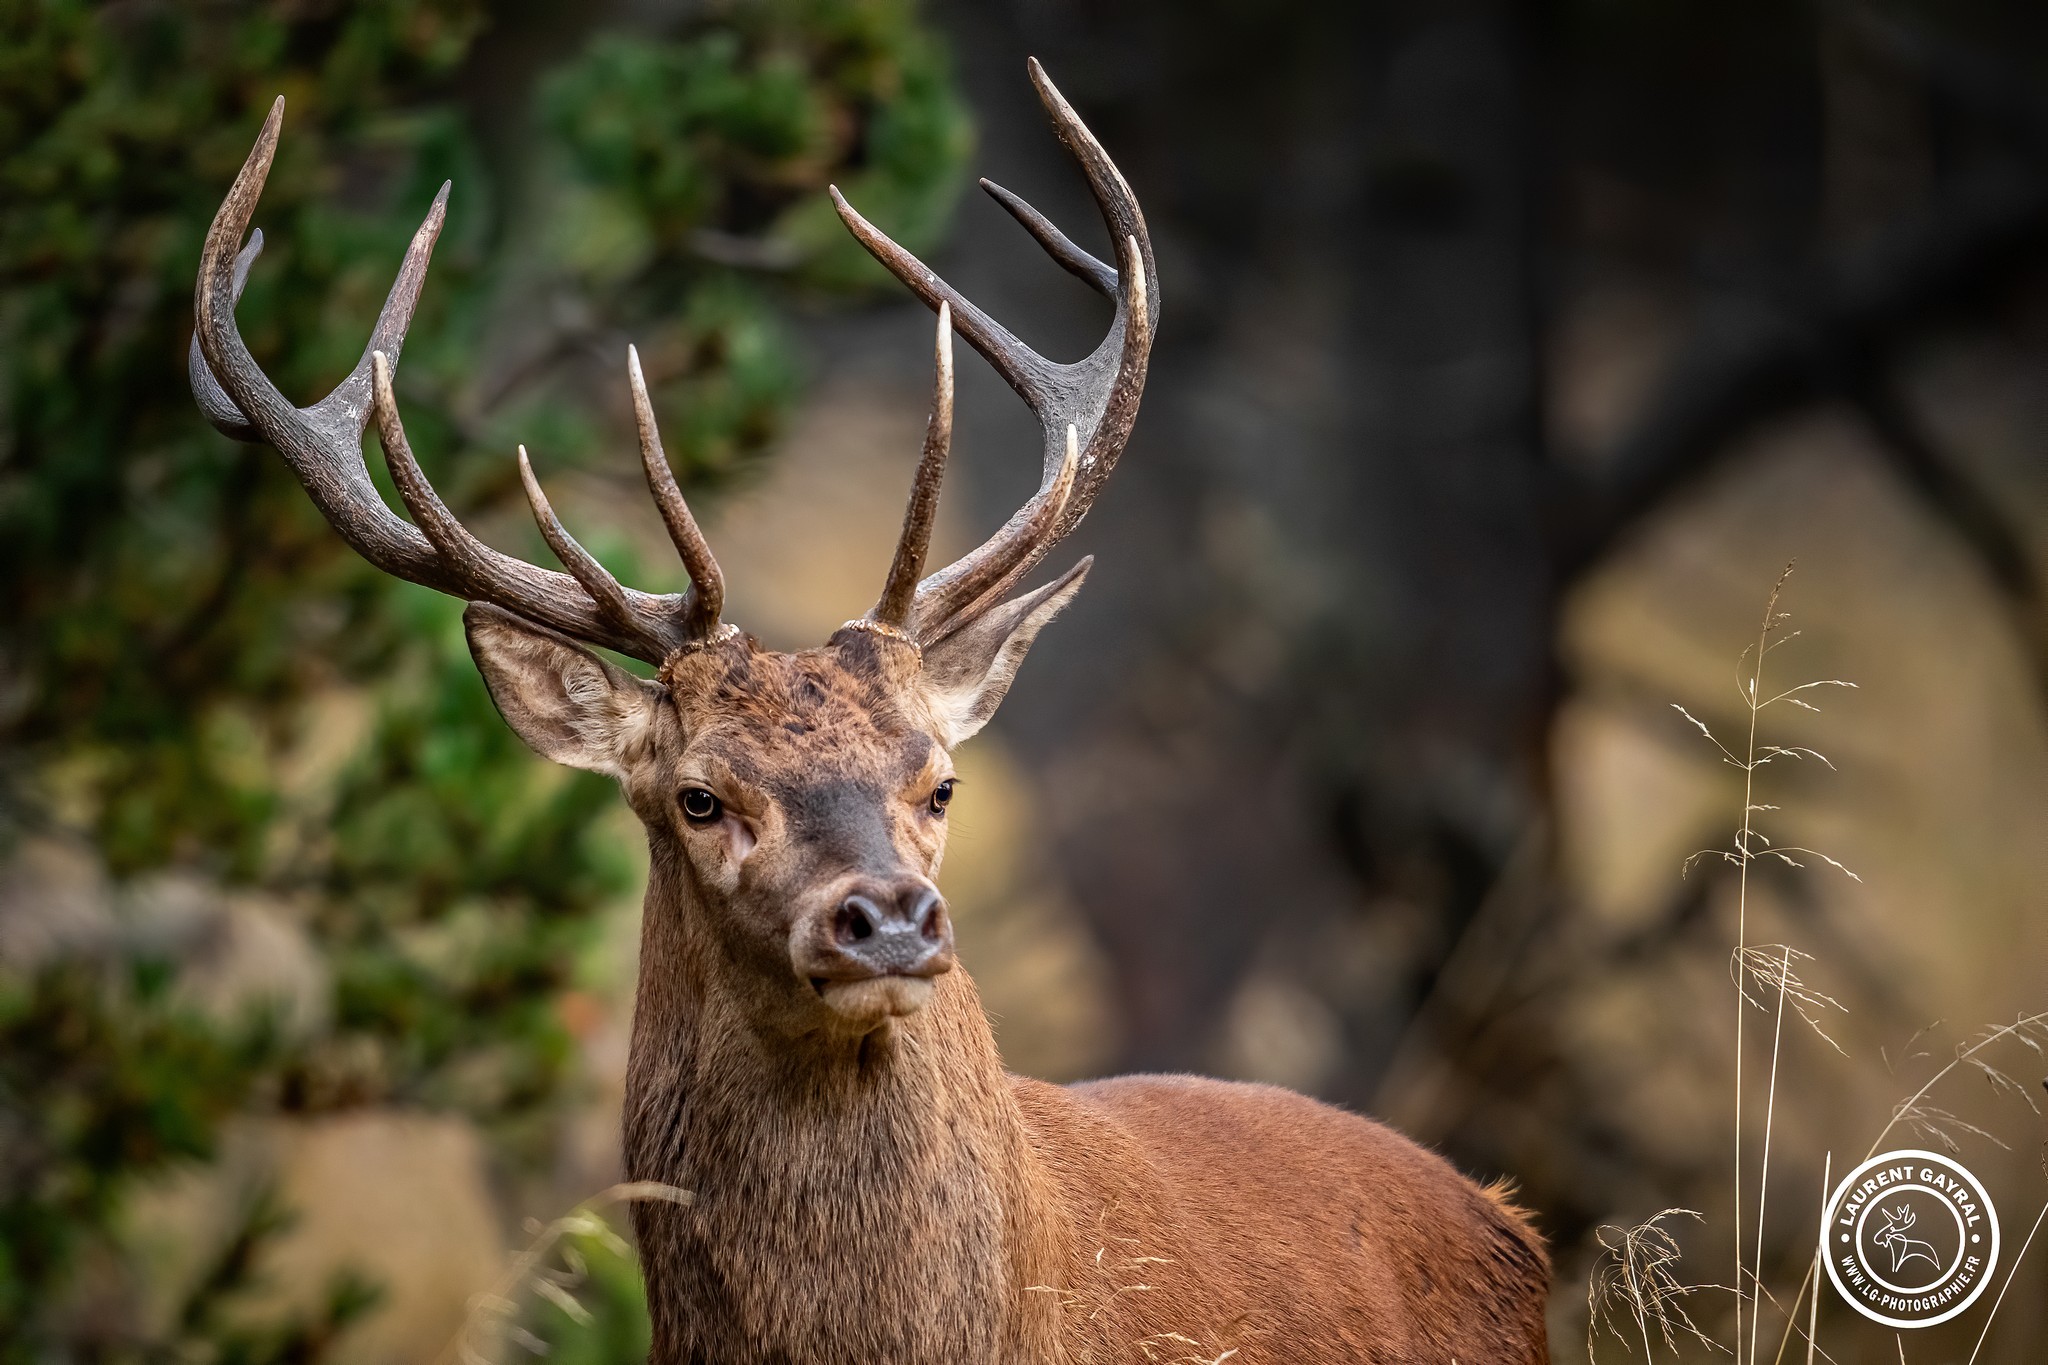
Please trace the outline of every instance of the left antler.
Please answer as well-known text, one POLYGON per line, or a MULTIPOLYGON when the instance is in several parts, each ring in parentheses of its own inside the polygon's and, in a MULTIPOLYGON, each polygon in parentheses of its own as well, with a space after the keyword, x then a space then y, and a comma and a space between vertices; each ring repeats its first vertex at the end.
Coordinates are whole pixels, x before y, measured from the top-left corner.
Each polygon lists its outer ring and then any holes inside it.
POLYGON ((196 328, 187 367, 196 399, 209 422, 234 439, 269 441, 283 456, 329 524, 368 561, 390 574, 466 599, 489 602, 568 635, 658 664, 679 647, 733 633, 719 622, 724 583, 661 451, 636 354, 629 353, 629 369, 648 485, 692 581, 690 594, 653 596, 623 586, 574 540, 555 517, 521 449, 521 478, 542 533, 570 574, 548 571, 494 550, 475 538, 442 502, 415 461, 399 417, 391 380, 445 216, 449 186, 444 184, 409 248, 361 359, 351 374, 323 399, 306 409, 290 404, 255 362, 236 326, 234 308, 263 240, 259 230, 239 252, 275 152, 284 113, 279 98, 206 236, 195 294, 196 328), (372 416, 395 483, 413 522, 395 516, 371 482, 359 446, 372 416))

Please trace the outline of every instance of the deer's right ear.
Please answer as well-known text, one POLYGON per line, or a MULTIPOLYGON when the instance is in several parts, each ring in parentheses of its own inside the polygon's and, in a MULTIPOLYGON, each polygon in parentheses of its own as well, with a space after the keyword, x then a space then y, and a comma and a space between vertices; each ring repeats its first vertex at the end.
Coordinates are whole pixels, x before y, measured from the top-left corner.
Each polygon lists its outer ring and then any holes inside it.
POLYGON ((555 632, 532 624, 495 606, 471 602, 463 615, 468 643, 496 707, 513 730, 539 755, 569 766, 623 778, 630 758, 644 746, 661 694, 658 686, 633 676, 555 632))

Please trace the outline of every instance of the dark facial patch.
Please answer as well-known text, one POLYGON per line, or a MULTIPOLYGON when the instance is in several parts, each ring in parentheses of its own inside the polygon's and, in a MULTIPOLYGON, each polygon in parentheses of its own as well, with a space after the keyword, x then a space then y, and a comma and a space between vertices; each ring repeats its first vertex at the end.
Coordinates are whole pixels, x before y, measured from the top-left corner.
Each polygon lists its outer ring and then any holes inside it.
POLYGON ((897 862, 892 836, 888 794, 870 782, 833 780, 799 785, 783 786, 773 792, 789 823, 790 836, 823 861, 838 869, 885 872, 897 862))

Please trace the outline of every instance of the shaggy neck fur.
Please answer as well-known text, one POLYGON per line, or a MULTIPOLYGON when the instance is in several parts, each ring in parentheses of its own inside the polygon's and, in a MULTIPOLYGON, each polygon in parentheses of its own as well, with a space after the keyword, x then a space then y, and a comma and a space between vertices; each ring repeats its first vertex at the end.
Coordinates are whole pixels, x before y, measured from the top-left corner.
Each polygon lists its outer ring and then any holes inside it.
POLYGON ((1055 1223, 976 993, 963 971, 948 973, 925 1011, 861 1039, 764 1039, 756 1033, 732 987, 746 976, 721 960, 682 858, 656 844, 644 917, 640 977, 626 1092, 624 1147, 628 1179, 665 1182, 692 1193, 687 1207, 647 1201, 635 1207, 654 1333, 650 1365, 888 1361, 895 1365, 941 1365, 1050 1359, 1051 1322, 1025 1287, 1049 1279, 1055 1223))

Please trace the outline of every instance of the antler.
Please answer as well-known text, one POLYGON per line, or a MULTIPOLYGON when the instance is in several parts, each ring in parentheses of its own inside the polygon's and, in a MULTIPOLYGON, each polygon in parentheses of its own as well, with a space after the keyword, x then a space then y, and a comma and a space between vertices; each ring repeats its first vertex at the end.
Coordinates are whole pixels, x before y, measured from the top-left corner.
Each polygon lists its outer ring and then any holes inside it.
MULTIPOLYGON (((991 607, 1082 519, 1122 452, 1135 419, 1158 313, 1156 268, 1140 207, 1113 163, 1033 59, 1029 74, 1061 138, 1082 164, 1117 248, 1120 268, 1111 268, 1080 248, 1020 198, 985 180, 981 183, 1062 266, 1116 302, 1111 328, 1093 353, 1075 364, 1055 363, 1033 351, 859 215, 833 188, 833 199, 846 225, 872 254, 939 313, 934 409, 890 579, 868 622, 929 644, 953 634, 991 607), (956 319, 961 332, 1032 408, 1044 428, 1043 478, 1038 492, 980 547, 920 582, 952 431, 952 334, 956 319)), ((207 234, 195 291, 196 328, 187 365, 195 397, 207 420, 232 438, 267 441, 279 450, 326 519, 358 553, 386 572, 459 597, 490 602, 569 635, 656 663, 684 645, 730 637, 735 628, 720 623, 724 580, 666 462, 636 352, 629 348, 628 369, 647 484, 692 583, 688 594, 646 594, 621 585, 561 526, 520 448, 520 477, 542 535, 569 573, 549 571, 500 553, 475 538, 442 502, 413 457, 398 412, 391 380, 445 216, 449 186, 444 184, 409 247, 359 364, 328 396, 306 409, 290 404, 254 361, 236 326, 233 310, 264 240, 249 224, 276 150, 284 107, 279 98, 207 234), (394 514, 371 482, 359 449, 372 418, 410 523, 394 514)))
POLYGON ((1033 58, 1029 75, 1062 141, 1081 163, 1118 252, 1119 268, 1112 268, 1081 249, 1022 199, 984 179, 980 184, 1066 269, 1115 302, 1115 317, 1094 353, 1074 364, 1058 364, 1032 350, 855 211, 834 186, 830 193, 847 228, 887 269, 939 313, 938 373, 933 413, 900 544, 882 597, 867 619, 884 627, 905 629, 922 644, 932 644, 964 627, 992 606, 1080 522, 1123 451, 1136 416, 1158 315, 1158 282, 1148 233, 1136 198, 1099 144, 1033 58), (1041 487, 988 541, 907 591, 923 564, 940 479, 950 442, 952 387, 950 335, 954 327, 989 361, 1039 418, 1045 435, 1041 487))
POLYGON ((636 353, 629 351, 629 371, 648 485, 691 579, 690 593, 653 595, 622 586, 559 524, 520 449, 520 475, 542 534, 570 574, 545 570, 494 550, 468 532, 439 498, 413 457, 400 420, 391 381, 443 221, 450 187, 445 183, 409 247, 359 364, 328 396, 306 409, 292 406, 257 365, 238 331, 233 311, 263 240, 258 230, 238 253, 276 150, 285 101, 279 97, 206 236, 195 293, 197 324, 187 366, 200 410, 216 428, 235 439, 268 441, 283 456, 325 518, 358 553, 385 572, 455 596, 489 602, 567 634, 657 664, 679 647, 736 633, 718 622, 723 598, 722 576, 678 489, 661 448, 636 353), (373 415, 391 474, 413 522, 395 516, 369 479, 360 440, 373 415))

